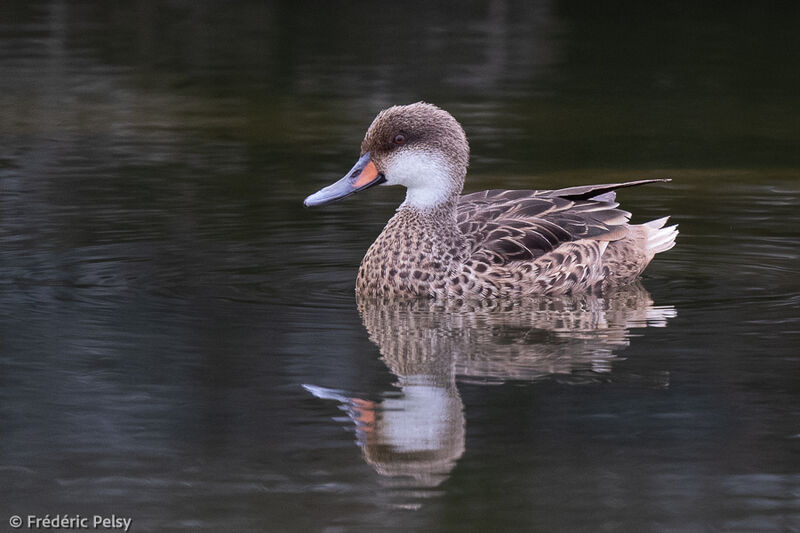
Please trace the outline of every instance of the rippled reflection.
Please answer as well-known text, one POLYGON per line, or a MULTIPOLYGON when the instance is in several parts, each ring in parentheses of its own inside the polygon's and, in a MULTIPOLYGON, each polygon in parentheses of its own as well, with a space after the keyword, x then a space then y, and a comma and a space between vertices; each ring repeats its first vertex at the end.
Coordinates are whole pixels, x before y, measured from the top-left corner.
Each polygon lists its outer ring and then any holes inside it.
MULTIPOLYGON (((388 302, 359 299, 358 308, 370 340, 377 345, 383 360, 397 379, 396 390, 388 391, 376 400, 363 399, 338 390, 306 385, 306 389, 319 398, 337 401, 355 425, 358 443, 367 462, 380 474, 389 478, 404 478, 408 488, 434 488, 446 479, 465 450, 465 422, 464 407, 456 383, 460 381, 492 384, 511 380, 530 381, 551 377, 574 384, 615 379, 613 362, 628 345, 634 328, 664 327, 677 313, 673 306, 657 306, 641 284, 637 283, 604 296, 548 297, 508 302, 486 302, 474 305, 457 302, 414 301, 388 302)), ((669 381, 666 372, 644 377, 649 386, 666 387, 669 381)), ((622 375, 621 380, 633 379, 622 375)))

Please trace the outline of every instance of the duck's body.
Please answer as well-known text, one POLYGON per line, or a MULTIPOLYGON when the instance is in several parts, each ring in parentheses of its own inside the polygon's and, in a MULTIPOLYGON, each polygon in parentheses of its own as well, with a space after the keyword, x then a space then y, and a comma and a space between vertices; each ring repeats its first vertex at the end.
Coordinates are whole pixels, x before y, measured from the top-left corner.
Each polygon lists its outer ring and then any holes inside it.
POLYGON ((672 248, 678 230, 673 226, 664 228, 665 218, 639 225, 628 225, 630 214, 617 208, 614 189, 665 180, 652 180, 568 188, 553 191, 491 190, 461 196, 468 158, 468 145, 461 126, 446 112, 429 104, 420 103, 386 109, 374 120, 362 144, 362 157, 351 172, 340 181, 307 198, 306 205, 324 204, 379 183, 406 185, 407 198, 366 253, 359 268, 356 289, 360 295, 385 298, 429 296, 436 297, 489 298, 598 292, 609 286, 629 283, 638 277, 656 253, 672 248))
POLYGON ((406 297, 419 295, 469 297, 495 297, 596 292, 608 286, 629 283, 638 277, 656 253, 672 247, 677 229, 662 227, 667 219, 660 219, 644 225, 627 225, 629 213, 618 209, 609 188, 637 185, 645 182, 634 182, 615 185, 578 188, 555 191, 487 191, 461 196, 457 204, 426 212, 402 205, 361 261, 356 288, 359 293, 379 297, 406 297), (588 194, 603 195, 596 199, 580 199, 588 194))

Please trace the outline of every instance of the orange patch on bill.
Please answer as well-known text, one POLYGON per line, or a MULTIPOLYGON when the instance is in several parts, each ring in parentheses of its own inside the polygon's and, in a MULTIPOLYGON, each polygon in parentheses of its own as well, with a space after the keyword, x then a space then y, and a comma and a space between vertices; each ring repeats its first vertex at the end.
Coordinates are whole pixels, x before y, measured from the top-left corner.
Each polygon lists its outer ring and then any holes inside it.
POLYGON ((356 180, 353 185, 356 189, 365 185, 371 182, 377 177, 378 173, 377 169, 371 160, 364 168, 361 172, 356 180))
POLYGON ((375 406, 373 402, 356 398, 351 398, 352 403, 356 409, 354 420, 366 427, 365 431, 370 431, 375 422, 375 406))

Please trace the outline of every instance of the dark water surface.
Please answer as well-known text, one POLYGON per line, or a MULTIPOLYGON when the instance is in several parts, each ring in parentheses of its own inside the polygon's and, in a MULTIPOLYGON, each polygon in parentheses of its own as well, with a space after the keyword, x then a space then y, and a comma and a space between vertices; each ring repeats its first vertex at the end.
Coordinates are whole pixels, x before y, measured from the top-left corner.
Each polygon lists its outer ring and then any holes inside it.
POLYGON ((132 517, 134 531, 800 531, 800 46, 798 9, 650 7, 631 2, 604 11, 589 2, 464 2, 451 6, 310 3, 108 2, 11 2, 0 9, 0 524, 13 515, 100 514, 132 517), (358 261, 402 197, 402 191, 382 187, 328 208, 304 211, 301 199, 351 168, 365 128, 381 107, 424 99, 453 111, 470 136, 473 158, 467 189, 554 187, 669 175, 673 183, 621 191, 619 198, 639 222, 671 214, 682 230, 676 248, 656 258, 641 283, 605 298, 544 299, 485 308, 357 302, 352 289, 358 261))

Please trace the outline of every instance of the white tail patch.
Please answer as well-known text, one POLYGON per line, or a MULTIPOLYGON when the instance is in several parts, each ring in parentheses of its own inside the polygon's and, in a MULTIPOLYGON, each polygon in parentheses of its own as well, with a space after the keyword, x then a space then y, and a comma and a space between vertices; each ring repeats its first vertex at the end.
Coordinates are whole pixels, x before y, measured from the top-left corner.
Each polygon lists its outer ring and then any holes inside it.
POLYGON ((649 253, 655 254, 666 251, 672 248, 675 244, 675 239, 679 232, 676 225, 664 227, 669 217, 665 217, 641 224, 647 234, 646 249, 649 253))
POLYGON ((677 312, 673 306, 653 306, 646 309, 646 325, 650 327, 666 327, 667 325, 668 319, 677 317, 677 312))

